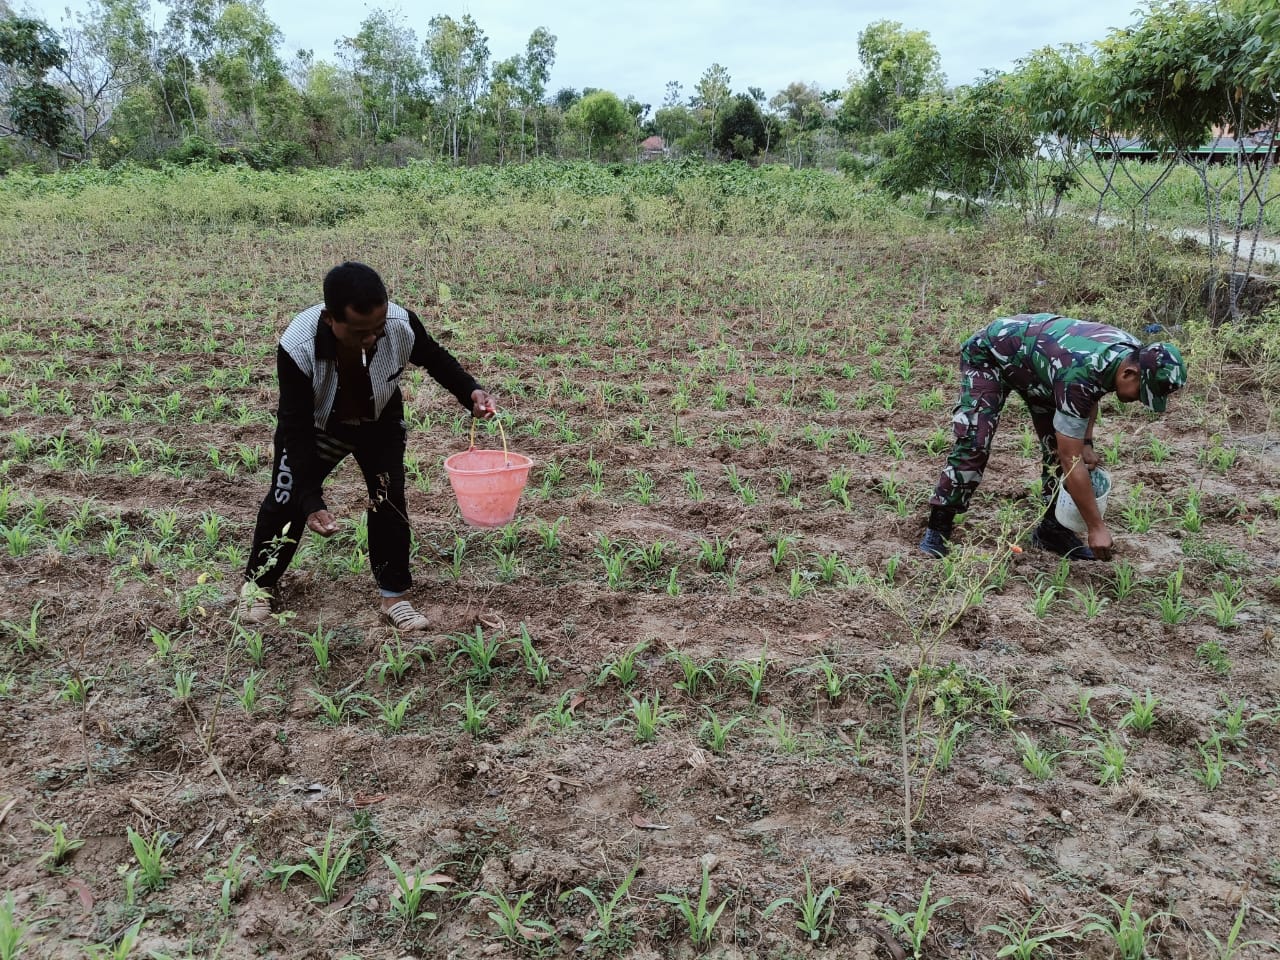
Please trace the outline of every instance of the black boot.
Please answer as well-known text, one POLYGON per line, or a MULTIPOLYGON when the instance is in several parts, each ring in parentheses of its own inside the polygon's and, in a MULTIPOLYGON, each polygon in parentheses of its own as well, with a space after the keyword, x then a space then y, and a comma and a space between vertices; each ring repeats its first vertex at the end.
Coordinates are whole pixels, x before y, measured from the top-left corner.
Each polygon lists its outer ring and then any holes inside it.
POLYGON ((1056 554, 1074 560, 1090 560, 1095 559, 1093 552, 1075 533, 1060 523, 1050 508, 1033 534, 1032 539, 1033 544, 1056 554))
POLYGON ((932 507, 928 527, 919 545, 919 549, 923 554, 935 558, 942 558, 949 553, 949 541, 952 534, 954 521, 954 513, 946 508, 932 507))

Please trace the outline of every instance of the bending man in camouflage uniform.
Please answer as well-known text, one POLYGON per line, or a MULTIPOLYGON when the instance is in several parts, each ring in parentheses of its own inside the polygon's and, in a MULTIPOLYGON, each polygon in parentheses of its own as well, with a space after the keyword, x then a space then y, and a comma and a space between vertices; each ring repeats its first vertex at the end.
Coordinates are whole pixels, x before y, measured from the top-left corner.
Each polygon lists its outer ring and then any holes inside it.
POLYGON ((1032 537, 1036 545, 1061 555, 1081 559, 1110 559, 1113 539, 1099 512, 1088 473, 1098 465, 1092 434, 1100 398, 1111 391, 1123 402, 1138 400, 1154 412, 1165 411, 1168 396, 1186 382, 1186 366, 1177 348, 1170 344, 1142 345, 1135 337, 1114 327, 1046 314, 1027 314, 997 320, 968 339, 961 348, 962 393, 953 415, 955 444, 930 501, 931 513, 920 551, 937 558, 947 554, 955 515, 965 511, 983 476, 1000 415, 1011 390, 1026 401, 1042 450, 1042 488, 1045 505, 1051 508, 1060 482, 1064 482, 1089 530, 1087 546, 1057 520, 1049 508, 1032 537))

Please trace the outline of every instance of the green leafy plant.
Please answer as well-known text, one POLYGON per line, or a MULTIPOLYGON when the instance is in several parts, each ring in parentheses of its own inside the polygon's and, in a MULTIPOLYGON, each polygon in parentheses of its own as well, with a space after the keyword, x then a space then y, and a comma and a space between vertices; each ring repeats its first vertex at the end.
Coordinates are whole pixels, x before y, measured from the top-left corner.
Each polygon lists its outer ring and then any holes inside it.
POLYGON ((1122 717, 1119 724, 1120 728, 1130 728, 1140 734, 1145 734, 1151 730, 1155 722, 1155 711, 1160 702, 1148 689, 1142 699, 1135 694, 1131 700, 1129 709, 1122 717))
POLYGON ((0 960, 18 960, 26 951, 27 945, 25 941, 26 935, 34 926, 17 919, 14 894, 8 891, 0 902, 0 960))
POLYGON ((305 851, 308 861, 299 864, 271 866, 269 873, 282 879, 282 889, 287 888, 288 884, 298 875, 313 882, 319 893, 312 902, 330 903, 336 896, 339 883, 354 852, 352 839, 345 841, 334 851, 333 846, 335 838, 331 827, 327 834, 322 848, 307 847, 305 851))
POLYGON ((387 853, 381 853, 382 859, 392 874, 397 886, 389 898, 389 913, 406 923, 438 919, 438 915, 425 909, 424 902, 428 894, 447 892, 440 882, 444 879, 439 866, 426 870, 416 867, 409 871, 404 870, 387 853))
POLYGON ((139 866, 139 882, 144 889, 155 891, 163 888, 174 875, 165 861, 164 856, 167 844, 165 835, 158 830, 147 838, 138 833, 131 827, 127 827, 127 837, 139 866))
POLYGON ((887 905, 869 901, 865 905, 874 915, 888 923, 895 934, 907 943, 911 950, 914 960, 922 960, 925 956, 925 944, 934 915, 938 910, 953 903, 952 898, 946 897, 930 902, 932 876, 925 883, 919 901, 911 911, 899 912, 887 905))
POLYGON ((730 733, 734 727, 746 718, 741 715, 737 715, 725 722, 721 722, 717 715, 709 707, 705 709, 708 718, 702 723, 699 732, 699 737, 715 754, 723 753, 730 733))
POLYGON ((582 897, 590 904, 595 913, 595 921, 592 927, 583 937, 584 946, 599 943, 603 946, 610 943, 614 935, 615 916, 622 901, 627 897, 628 891, 639 870, 639 865, 633 867, 606 900, 590 888, 580 885, 561 894, 559 898, 561 903, 576 895, 582 897))
POLYGON ((461 657, 467 658, 469 665, 466 676, 481 683, 488 683, 496 669, 496 660, 503 644, 497 636, 486 637, 482 626, 477 625, 471 634, 462 633, 450 636, 458 646, 446 659, 447 664, 451 669, 455 661, 461 657))
POLYGON ((456 711, 461 714, 460 724, 463 730, 474 737, 484 736, 486 720, 496 703, 495 697, 490 693, 483 694, 478 700, 473 697, 470 682, 465 689, 464 699, 461 703, 453 702, 446 705, 444 709, 456 711))
POLYGON ((639 672, 636 662, 639 655, 648 648, 648 641, 642 641, 629 650, 619 655, 614 659, 605 663, 596 679, 596 684, 601 685, 611 680, 615 680, 621 689, 628 690, 638 678, 639 672))
POLYGON ((515 901, 509 900, 505 894, 484 891, 470 891, 465 896, 486 900, 497 908, 487 914, 497 927, 501 936, 511 943, 519 947, 524 947, 544 941, 554 936, 554 928, 546 921, 526 918, 522 916, 524 907, 533 895, 532 891, 523 892, 515 901))
POLYGON ((257 865, 256 857, 244 855, 246 844, 240 843, 234 849, 220 871, 211 871, 205 875, 205 882, 219 883, 219 912, 224 919, 231 917, 231 905, 243 883, 246 869, 251 865, 257 865))
POLYGON ((1008 942, 999 948, 995 958, 1013 958, 1013 960, 1036 960, 1041 957, 1048 957, 1053 954, 1049 944, 1055 940, 1068 939, 1076 939, 1076 935, 1068 929, 1054 929, 1037 934, 1031 933, 1044 910, 1040 908, 1025 924, 1019 925, 1011 919, 1006 918, 1004 924, 992 924, 983 928, 984 932, 997 933, 1004 937, 1008 942))
POLYGON ((685 896, 668 893, 657 894, 656 899, 675 907, 678 913, 684 920, 690 941, 697 948, 709 946, 712 941, 716 925, 734 894, 731 894, 713 908, 709 906, 711 885, 708 867, 704 862, 702 869, 702 879, 698 897, 695 902, 685 896))
POLYGON ((805 870, 805 889, 799 901, 789 897, 780 898, 772 902, 761 915, 766 919, 783 906, 793 907, 799 915, 795 925, 812 943, 829 938, 834 925, 836 901, 840 895, 839 889, 830 883, 820 892, 815 891, 807 864, 805 870))
POLYGON ((738 678, 747 689, 750 695, 751 704, 755 705, 759 702, 763 694, 769 663, 766 644, 762 649, 759 658, 754 661, 739 661, 730 668, 730 673, 738 678))
POLYGON ((34 829, 49 836, 53 847, 41 855, 37 862, 46 867, 52 869, 61 865, 71 853, 83 847, 86 842, 82 839, 69 838, 66 833, 67 827, 65 823, 60 821, 54 824, 43 821, 34 821, 32 825, 34 829))
POLYGON ((1145 918, 1133 907, 1133 895, 1129 896, 1123 906, 1116 900, 1104 894, 1103 898, 1114 909, 1114 917, 1091 913, 1085 915, 1088 922, 1081 929, 1081 937, 1096 932, 1105 934, 1120 960, 1144 960, 1160 939, 1159 934, 1154 934, 1154 927, 1171 919, 1173 914, 1161 911, 1145 918))

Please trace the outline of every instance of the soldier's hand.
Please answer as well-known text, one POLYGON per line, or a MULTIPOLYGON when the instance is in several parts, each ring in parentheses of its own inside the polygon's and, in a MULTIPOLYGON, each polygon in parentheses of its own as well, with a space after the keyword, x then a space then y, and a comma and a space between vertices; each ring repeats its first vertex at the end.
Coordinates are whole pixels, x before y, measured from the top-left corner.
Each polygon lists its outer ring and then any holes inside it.
POLYGON ((309 515, 306 522, 309 529, 327 538, 338 530, 336 519, 326 508, 314 512, 309 515))
POLYGON ((1088 533, 1088 545, 1097 560, 1108 561, 1112 559, 1113 539, 1109 530, 1104 524, 1098 527, 1090 529, 1088 533))

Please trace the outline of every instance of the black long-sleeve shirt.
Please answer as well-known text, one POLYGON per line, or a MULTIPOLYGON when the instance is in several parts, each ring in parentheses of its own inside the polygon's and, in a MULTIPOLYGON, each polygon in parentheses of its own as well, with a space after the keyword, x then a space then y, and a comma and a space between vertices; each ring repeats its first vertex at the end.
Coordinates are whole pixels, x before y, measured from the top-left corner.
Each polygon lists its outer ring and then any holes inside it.
MULTIPOLYGON (((331 328, 319 318, 324 305, 318 304, 297 315, 283 334, 276 354, 280 392, 277 442, 283 442, 301 509, 306 516, 325 507, 320 484, 321 470, 315 440, 317 430, 328 430, 338 392, 337 342, 331 328)), ((471 393, 480 386, 445 348, 428 334, 416 314, 394 303, 388 306, 387 331, 368 356, 369 384, 374 418, 369 428, 385 432, 390 441, 402 427, 403 401, 398 381, 409 362, 421 367, 468 409, 472 407, 471 393)))

